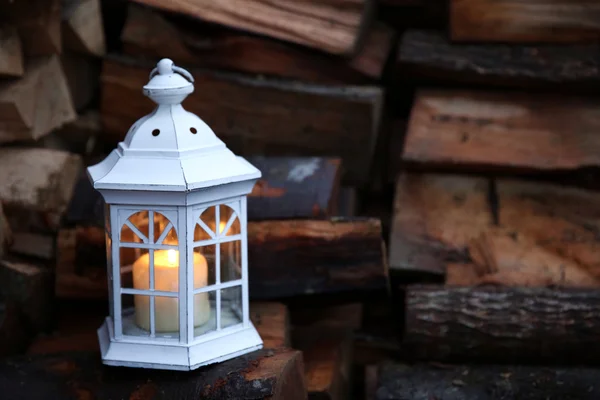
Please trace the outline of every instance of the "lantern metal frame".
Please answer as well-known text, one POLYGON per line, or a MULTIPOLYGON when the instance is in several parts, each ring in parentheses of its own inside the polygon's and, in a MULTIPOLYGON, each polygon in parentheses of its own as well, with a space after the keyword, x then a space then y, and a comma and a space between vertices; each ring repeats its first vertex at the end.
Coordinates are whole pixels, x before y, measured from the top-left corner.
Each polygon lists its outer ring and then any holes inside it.
POLYGON ((173 65, 172 60, 162 59, 152 72, 143 92, 158 104, 157 109, 134 124, 123 141, 106 159, 88 169, 89 177, 106 202, 107 265, 109 282, 110 314, 98 332, 103 363, 108 365, 180 370, 191 370, 207 364, 221 361, 262 348, 262 341, 249 318, 247 239, 247 197, 261 172, 241 157, 235 156, 199 117, 184 110, 180 104, 187 95, 193 92, 193 79, 187 71, 173 65), (121 281, 120 248, 146 249, 149 253, 149 289, 124 288, 121 281), (148 296, 150 304, 150 332, 146 336, 124 334, 122 295, 148 296), (176 249, 179 255, 178 292, 154 291, 154 250, 176 249), (194 269, 190 265, 195 247, 215 245, 215 283, 194 289, 194 269), (178 298, 179 330, 171 335, 157 335, 155 331, 155 300, 156 296, 178 298), (215 292, 215 329, 195 336, 193 307, 195 294, 215 292), (239 279, 222 282, 220 274, 220 245, 239 240, 241 275, 239 279), (232 326, 222 327, 221 291, 232 288, 241 288, 240 322, 232 326), (128 222, 129 215, 141 211, 147 212, 149 220, 147 236, 128 222), (156 241, 153 217, 158 212, 170 222, 156 241), (216 207, 214 232, 202 221, 201 215, 208 207, 216 207), (123 242, 121 236, 122 226, 129 226, 141 240, 137 243, 123 242), (223 230, 218 226, 220 206, 228 207, 233 211, 223 230), (194 231, 198 224, 209 234, 210 239, 194 241, 194 231), (178 240, 177 244, 164 244, 163 240, 170 228, 175 230, 178 240), (236 217, 239 222, 239 234, 225 235, 236 217))

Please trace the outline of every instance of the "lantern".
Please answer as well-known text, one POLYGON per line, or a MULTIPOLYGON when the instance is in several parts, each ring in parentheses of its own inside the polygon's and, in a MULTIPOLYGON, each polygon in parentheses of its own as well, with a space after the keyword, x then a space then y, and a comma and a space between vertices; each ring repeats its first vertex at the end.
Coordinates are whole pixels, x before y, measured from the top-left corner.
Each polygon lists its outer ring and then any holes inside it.
POLYGON ((107 365, 187 370, 227 359, 262 348, 262 340, 249 319, 248 288, 246 196, 261 175, 260 171, 241 157, 235 156, 199 117, 185 110, 180 103, 194 90, 192 75, 168 59, 162 59, 150 74, 150 79, 142 91, 158 105, 153 112, 134 123, 123 141, 100 163, 88 168, 88 176, 104 198, 110 305, 110 314, 98 332, 103 361, 107 365))

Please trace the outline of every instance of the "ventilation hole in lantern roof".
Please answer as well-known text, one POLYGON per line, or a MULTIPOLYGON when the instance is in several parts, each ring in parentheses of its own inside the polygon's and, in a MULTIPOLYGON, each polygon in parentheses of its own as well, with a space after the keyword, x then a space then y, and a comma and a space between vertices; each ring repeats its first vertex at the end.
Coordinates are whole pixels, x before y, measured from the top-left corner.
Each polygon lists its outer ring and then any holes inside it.
POLYGON ((191 126, 190 131, 192 134, 196 134, 197 133, 197 129, 193 127, 192 128, 191 126))
POLYGON ((159 129, 155 129, 152 131, 152 135, 156 137, 157 136, 160 134, 160 130, 159 129))

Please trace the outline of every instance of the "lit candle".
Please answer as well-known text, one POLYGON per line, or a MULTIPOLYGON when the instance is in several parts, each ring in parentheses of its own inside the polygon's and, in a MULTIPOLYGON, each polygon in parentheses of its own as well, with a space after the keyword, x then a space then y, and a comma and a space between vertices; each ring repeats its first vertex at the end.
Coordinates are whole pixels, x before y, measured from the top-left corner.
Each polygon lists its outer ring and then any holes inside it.
MULTIPOLYGON (((155 291, 179 292, 179 252, 175 250, 154 250, 154 281, 155 291)), ((179 330, 179 321, 178 298, 155 296, 155 332, 172 332, 179 330)), ((135 289, 149 290, 149 253, 138 258, 133 265, 133 284, 135 289)), ((134 295, 136 324, 143 329, 150 331, 150 297, 145 295, 134 295)), ((208 321, 210 317, 210 308, 208 293, 195 294, 193 307, 194 317, 194 327, 198 327, 208 321)), ((194 252, 194 289, 206 286, 208 282, 208 268, 206 258, 201 254, 194 252)))

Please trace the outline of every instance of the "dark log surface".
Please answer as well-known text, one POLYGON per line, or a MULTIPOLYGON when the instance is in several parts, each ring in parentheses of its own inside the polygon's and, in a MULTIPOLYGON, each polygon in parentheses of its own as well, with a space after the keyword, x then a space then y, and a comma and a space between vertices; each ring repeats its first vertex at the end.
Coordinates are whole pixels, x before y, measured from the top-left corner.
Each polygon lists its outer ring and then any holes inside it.
POLYGON ((549 46, 486 44, 452 44, 443 32, 410 30, 403 35, 399 44, 398 59, 403 76, 412 78, 416 76, 442 81, 454 80, 454 83, 484 83, 493 85, 517 87, 544 86, 552 85, 555 90, 559 85, 591 90, 600 86, 600 44, 580 45, 555 45, 549 46))
POLYGON ((367 32, 364 44, 353 57, 335 57, 298 46, 266 38, 212 26, 200 25, 195 21, 179 19, 170 19, 163 14, 148 8, 133 4, 129 7, 127 20, 121 36, 124 53, 135 57, 155 60, 161 57, 169 57, 181 65, 202 67, 297 79, 306 82, 331 83, 362 83, 380 79, 395 42, 395 31, 382 23, 377 23, 367 32))
POLYGON ((171 400, 226 399, 253 400, 257 399, 286 400, 306 399, 306 390, 304 381, 302 356, 299 351, 281 348, 274 350, 261 350, 218 364, 205 367, 189 372, 165 371, 102 366, 98 352, 68 353, 43 356, 9 358, 0 362, 0 391, 4 400, 83 399, 109 400, 120 399, 156 400, 160 399, 171 400))
POLYGON ((579 368, 568 369, 562 368, 487 365, 475 366, 434 366, 422 364, 412 366, 388 363, 379 367, 375 396, 375 400, 498 400, 597 400, 600 396, 600 370, 579 368))
POLYGON ((534 363, 539 362, 589 364, 598 364, 600 360, 600 294, 599 290, 542 288, 470 287, 412 286, 406 288, 406 330, 404 338, 404 350, 408 356, 420 359, 447 361, 516 362, 534 363))
POLYGON ((322 218, 336 215, 340 178, 341 160, 334 158, 308 157, 249 157, 248 161, 262 172, 262 177, 257 183, 248 197, 248 220, 254 220, 297 218, 322 218))
MULTIPOLYGON (((317 85, 261 78, 252 78, 234 74, 212 73, 196 69, 190 69, 196 80, 196 91, 187 98, 183 105, 186 109, 202 118, 228 146, 231 150, 241 155, 315 156, 342 157, 346 173, 343 177, 351 184, 366 184, 377 136, 383 96, 382 88, 371 86, 343 86, 317 85)), ((154 104, 139 91, 147 83, 150 64, 143 64, 129 59, 110 57, 103 63, 101 111, 107 139, 121 140, 136 120, 152 111, 154 104), (128 102, 128 107, 119 106, 124 101, 128 102)))
POLYGON ((262 299, 321 293, 332 293, 348 291, 365 291, 385 288, 387 284, 387 268, 381 235, 381 225, 378 219, 353 219, 269 221, 250 223, 248 227, 248 249, 250 292, 251 297, 262 299))

